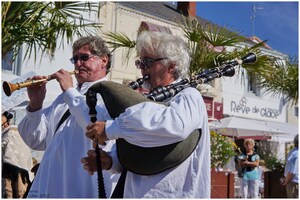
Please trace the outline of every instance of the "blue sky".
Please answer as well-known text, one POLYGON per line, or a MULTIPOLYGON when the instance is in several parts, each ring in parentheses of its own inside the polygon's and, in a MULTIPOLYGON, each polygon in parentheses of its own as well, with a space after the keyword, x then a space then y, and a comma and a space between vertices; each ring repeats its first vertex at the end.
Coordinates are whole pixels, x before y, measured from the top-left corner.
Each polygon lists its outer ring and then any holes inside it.
POLYGON ((264 2, 260 1, 252 2, 204 2, 198 1, 196 11, 198 16, 222 26, 226 26, 232 30, 236 31, 247 37, 252 36, 252 30, 254 30, 254 35, 258 37, 262 40, 268 40, 267 43, 271 48, 291 56, 298 55, 298 1, 282 2, 264 2), (258 9, 254 14, 255 16, 253 29, 252 26, 252 21, 249 17, 253 15, 252 9, 254 4, 259 8, 264 8, 262 9, 258 9))

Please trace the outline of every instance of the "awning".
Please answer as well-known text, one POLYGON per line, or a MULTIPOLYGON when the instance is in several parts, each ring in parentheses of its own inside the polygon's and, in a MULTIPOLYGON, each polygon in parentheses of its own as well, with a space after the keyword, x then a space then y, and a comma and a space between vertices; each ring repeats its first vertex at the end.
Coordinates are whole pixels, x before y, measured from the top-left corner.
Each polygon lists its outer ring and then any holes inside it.
MULTIPOLYGON (((28 104, 29 100, 27 92, 27 88, 25 87, 12 93, 11 96, 6 96, 3 90, 1 95, 2 101, 1 100, 2 105, 1 110, 2 108, 2 113, 5 111, 9 111, 14 108, 18 106, 24 106, 24 104, 28 104)), ((49 106, 60 93, 61 90, 56 90, 60 87, 59 86, 58 82, 54 81, 52 82, 48 82, 46 86, 47 90, 46 96, 43 105, 44 107, 49 106)), ((10 74, 6 74, 2 73, 2 85, 4 80, 10 83, 19 83, 24 81, 28 78, 30 78, 36 75, 35 71, 31 71, 21 76, 18 76, 10 74)))
POLYGON ((282 136, 292 138, 298 133, 298 127, 290 124, 277 122, 273 122, 258 120, 249 119, 236 117, 227 117, 229 118, 224 118, 220 120, 214 121, 209 123, 210 129, 215 131, 223 135, 235 137, 238 139, 253 138, 259 140, 270 139, 274 136, 282 136))
MULTIPOLYGON (((3 90, 2 91, 1 97, 2 99, 2 114, 4 111, 8 111, 13 108, 17 106, 23 102, 29 100, 27 93, 27 89, 25 88, 21 88, 23 89, 17 90, 10 95, 12 96, 6 96, 3 90)), ((10 83, 19 83, 24 81, 28 78, 32 77, 32 76, 36 75, 35 72, 32 71, 27 73, 22 76, 17 76, 9 74, 3 74, 2 72, 2 85, 4 80, 10 83)))

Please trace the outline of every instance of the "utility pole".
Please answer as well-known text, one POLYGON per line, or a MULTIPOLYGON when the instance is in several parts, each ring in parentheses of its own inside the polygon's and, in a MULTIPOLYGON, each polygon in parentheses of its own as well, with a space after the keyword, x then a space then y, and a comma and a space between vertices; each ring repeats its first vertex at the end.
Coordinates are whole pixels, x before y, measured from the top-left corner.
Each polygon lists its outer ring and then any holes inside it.
POLYGON ((250 20, 252 20, 252 27, 251 25, 252 36, 254 36, 254 20, 256 17, 255 12, 256 14, 257 10, 261 10, 265 9, 262 7, 258 7, 255 3, 252 7, 252 15, 250 16, 250 20))

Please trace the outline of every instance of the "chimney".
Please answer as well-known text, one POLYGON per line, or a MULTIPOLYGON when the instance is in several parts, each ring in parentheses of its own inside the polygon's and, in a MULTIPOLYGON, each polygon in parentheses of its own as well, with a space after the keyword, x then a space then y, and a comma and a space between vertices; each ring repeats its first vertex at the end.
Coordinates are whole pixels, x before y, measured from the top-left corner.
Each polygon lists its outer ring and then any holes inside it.
POLYGON ((194 2, 178 2, 177 5, 177 10, 184 15, 190 17, 196 17, 196 1, 192 1, 194 2))

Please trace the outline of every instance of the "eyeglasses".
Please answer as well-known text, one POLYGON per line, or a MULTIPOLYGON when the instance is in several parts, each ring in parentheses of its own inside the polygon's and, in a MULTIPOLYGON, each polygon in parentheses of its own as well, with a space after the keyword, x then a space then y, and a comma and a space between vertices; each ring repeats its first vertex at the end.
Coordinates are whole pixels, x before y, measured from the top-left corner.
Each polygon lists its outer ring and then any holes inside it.
POLYGON ((87 61, 91 58, 95 56, 98 56, 94 54, 81 54, 73 56, 70 60, 72 64, 74 64, 79 60, 83 61, 87 61))
POLYGON ((151 64, 158 61, 166 59, 169 59, 165 57, 161 58, 157 58, 157 59, 150 58, 146 58, 142 60, 137 60, 136 59, 135 64, 138 69, 145 69, 151 67, 151 64))

